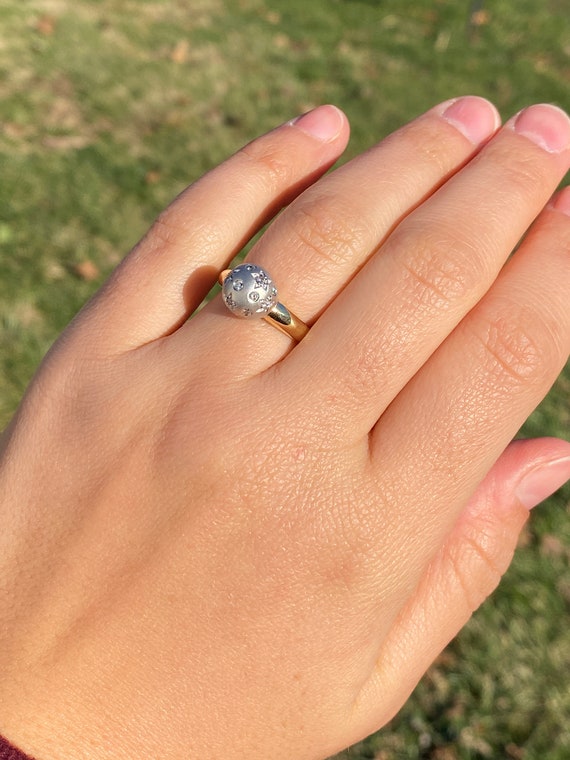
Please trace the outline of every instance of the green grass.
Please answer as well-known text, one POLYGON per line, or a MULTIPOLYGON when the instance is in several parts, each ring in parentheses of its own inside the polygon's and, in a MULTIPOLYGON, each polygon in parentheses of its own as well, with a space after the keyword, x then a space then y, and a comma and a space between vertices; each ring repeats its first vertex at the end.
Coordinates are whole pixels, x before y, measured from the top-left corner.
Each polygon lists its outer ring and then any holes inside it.
MULTIPOLYGON (((567 0, 497 0, 489 4, 441 0, 266 0, 2 0, 0 10, 0 427, 6 423, 41 357, 61 329, 122 256, 137 241, 159 210, 183 187, 253 136, 319 103, 332 101, 345 109, 353 124, 347 159, 436 102, 467 91, 493 98, 505 117, 532 101, 551 101, 570 108, 570 26, 567 0)), ((537 511, 513 566, 499 590, 428 673, 400 715, 384 731, 341 756, 354 759, 431 758, 438 760, 493 758, 566 760, 570 755, 570 510, 567 489, 537 511)), ((570 430, 570 371, 565 372, 523 433, 567 435, 570 430)))

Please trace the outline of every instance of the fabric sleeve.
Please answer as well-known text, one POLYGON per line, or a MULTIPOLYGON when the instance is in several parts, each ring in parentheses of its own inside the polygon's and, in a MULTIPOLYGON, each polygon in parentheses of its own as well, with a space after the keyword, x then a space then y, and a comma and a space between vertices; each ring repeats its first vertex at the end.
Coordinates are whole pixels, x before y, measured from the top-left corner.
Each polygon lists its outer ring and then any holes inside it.
POLYGON ((25 754, 12 745, 8 740, 1 736, 0 737, 0 760, 33 760, 35 759, 25 754))

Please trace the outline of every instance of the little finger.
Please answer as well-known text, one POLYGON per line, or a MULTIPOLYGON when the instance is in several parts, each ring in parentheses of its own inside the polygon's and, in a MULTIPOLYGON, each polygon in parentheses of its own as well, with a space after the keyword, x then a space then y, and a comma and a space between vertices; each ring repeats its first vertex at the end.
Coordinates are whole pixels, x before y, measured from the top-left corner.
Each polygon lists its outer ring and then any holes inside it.
POLYGON ((360 693, 352 716, 357 737, 369 734, 391 718, 399 710, 427 668, 444 647, 459 631, 488 595, 492 593, 510 564, 520 532, 528 517, 528 511, 560 487, 570 476, 570 443, 547 438, 512 442, 500 457, 463 510, 455 526, 425 571, 416 590, 401 612, 394 626, 379 648, 375 669, 360 693))

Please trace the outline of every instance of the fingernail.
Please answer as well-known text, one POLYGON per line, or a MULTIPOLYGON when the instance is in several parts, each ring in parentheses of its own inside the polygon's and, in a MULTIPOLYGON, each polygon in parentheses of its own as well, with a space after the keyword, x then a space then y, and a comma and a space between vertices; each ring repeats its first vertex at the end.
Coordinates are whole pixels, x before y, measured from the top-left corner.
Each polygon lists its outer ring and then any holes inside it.
POLYGON ((549 204, 549 207, 561 212, 566 215, 570 216, 570 187, 566 187, 559 192, 555 195, 553 197, 549 204))
POLYGON ((515 495, 524 507, 531 509, 551 495, 570 479, 570 457, 547 462, 534 468, 523 477, 516 487, 515 495))
POLYGON ((570 118, 562 109, 550 104, 540 104, 528 107, 511 119, 507 125, 517 133, 523 135, 548 152, 558 153, 570 148, 570 118))
POLYGON ((344 115, 339 109, 332 105, 324 105, 306 113, 289 122, 289 124, 298 128, 309 135, 323 141, 329 141, 333 139, 340 133, 344 120, 344 115))
POLYGON ((457 129, 476 146, 491 136, 498 128, 501 122, 499 113, 491 103, 483 98, 475 96, 467 96, 451 101, 447 101, 436 108, 436 112, 457 129))

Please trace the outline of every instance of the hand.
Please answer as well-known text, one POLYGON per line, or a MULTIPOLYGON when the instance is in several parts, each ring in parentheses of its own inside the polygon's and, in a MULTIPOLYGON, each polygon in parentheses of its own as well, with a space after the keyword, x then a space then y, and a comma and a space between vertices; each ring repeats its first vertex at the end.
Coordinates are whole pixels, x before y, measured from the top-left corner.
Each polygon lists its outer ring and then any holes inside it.
POLYGON ((165 758, 323 758, 382 726, 399 709, 426 668, 494 587, 508 565, 529 509, 570 476, 570 444, 553 439, 508 443, 558 375, 570 349, 570 191, 563 191, 545 206, 570 164, 570 121, 551 106, 533 106, 500 129, 494 108, 479 98, 466 98, 438 106, 341 168, 319 179, 344 149, 349 134, 345 116, 326 106, 255 141, 190 187, 166 211, 49 352, 4 438, 0 490, 0 705, 0 732, 39 760, 158 757, 165 758), (249 238, 284 205, 288 206, 256 244, 248 258, 269 270, 280 289, 280 299, 312 327, 299 344, 264 323, 237 319, 217 297, 192 316, 221 271, 249 238), (531 223, 531 230, 507 265, 505 261, 531 223))

